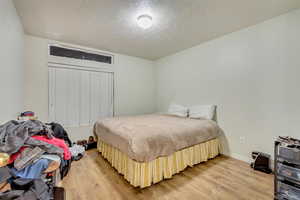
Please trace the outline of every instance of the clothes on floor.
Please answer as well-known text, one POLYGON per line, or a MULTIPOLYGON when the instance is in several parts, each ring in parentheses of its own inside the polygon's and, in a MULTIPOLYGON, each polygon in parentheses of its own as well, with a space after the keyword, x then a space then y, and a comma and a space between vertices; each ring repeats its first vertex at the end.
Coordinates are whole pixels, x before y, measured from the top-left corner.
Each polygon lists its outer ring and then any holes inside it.
POLYGON ((47 169, 51 161, 47 159, 41 159, 21 170, 17 170, 16 168, 11 168, 11 171, 14 176, 17 177, 21 178, 36 179, 40 178, 44 170, 45 171, 47 169))
MULTIPOLYGON (((44 149, 44 150, 48 155, 52 155, 59 159, 60 161, 60 157, 63 158, 63 153, 64 153, 63 149, 62 149, 51 144, 49 144, 45 142, 42 142, 46 144, 45 145, 41 147, 44 149), (47 148, 48 147, 50 148, 47 148)), ((27 147, 28 149, 28 146, 23 146, 23 148, 22 146, 18 152, 13 154, 10 156, 8 164, 10 164, 14 162, 27 147)), ((31 144, 33 144, 32 142, 31 144)))
POLYGON ((38 160, 39 160, 42 154, 45 153, 43 150, 38 147, 34 147, 36 148, 27 148, 23 151, 22 152, 16 159, 14 163, 14 167, 18 170, 21 170, 38 160))
POLYGON ((71 154, 68 147, 64 141, 64 140, 56 138, 54 138, 50 139, 45 136, 33 136, 31 137, 37 140, 45 142, 51 144, 60 148, 63 149, 64 153, 64 160, 70 160, 71 158, 71 154))
MULTIPOLYGON (((39 137, 37 136, 33 136, 29 138, 28 138, 26 142, 27 145, 32 146, 37 146, 44 150, 46 153, 50 154, 54 154, 59 155, 62 159, 64 155, 64 149, 62 147, 54 145, 55 144, 48 143, 48 142, 35 139, 34 137, 39 137)), ((47 136, 39 136, 42 137, 48 138, 47 136)), ((57 138, 53 138, 51 139, 55 139, 57 138)), ((50 137, 49 140, 51 140, 50 137)))
POLYGON ((0 184, 8 180, 11 176, 10 172, 8 167, 0 167, 0 184))
POLYGON ((44 154, 40 157, 46 159, 53 161, 60 162, 61 160, 61 158, 59 156, 51 154, 44 154))
POLYGON ((13 154, 10 156, 8 164, 9 164, 13 163, 22 152, 27 148, 28 148, 28 146, 24 146, 20 148, 18 152, 13 154))
MULTIPOLYGON (((44 150, 46 153, 50 154, 59 155, 62 159, 64 153, 63 149, 60 148, 55 146, 56 145, 49 144, 45 142, 39 141, 35 139, 31 139, 30 144, 33 146, 37 146, 44 150)), ((20 155, 25 149, 29 147, 30 146, 24 146, 20 148, 18 152, 11 155, 8 164, 9 164, 13 163, 20 155)))
POLYGON ((13 120, 0 126, 0 200, 48 200, 53 199, 52 195, 53 193, 52 189, 58 182, 55 180, 61 180, 69 172, 71 165, 71 153, 67 144, 72 145, 71 141, 66 132, 61 125, 54 123, 52 127, 55 133, 47 126, 41 122, 36 120, 17 121, 13 120), (54 137, 53 134, 54 134, 62 139, 54 137))
POLYGON ((50 200, 51 198, 51 193, 48 186, 46 184, 43 180, 39 179, 28 179, 21 178, 13 180, 11 184, 12 190, 2 193, 0 193, 0 200, 50 200))
MULTIPOLYGON (((24 191, 20 190, 11 190, 1 193, 0 194, 0 200, 23 200, 25 199, 21 196, 24 194, 24 191)), ((32 200, 31 198, 30 200, 32 200)))
POLYGON ((72 156, 72 160, 76 160, 74 161, 80 160, 83 156, 85 152, 85 148, 83 146, 75 144, 76 145, 74 145, 68 149, 70 150, 72 156))
POLYGON ((19 149, 26 144, 27 140, 30 136, 36 135, 40 133, 46 134, 49 138, 52 138, 52 130, 51 130, 45 125, 41 122, 37 120, 30 120, 23 122, 12 120, 0 126, 0 152, 9 154, 10 155, 14 153, 18 152, 19 149))

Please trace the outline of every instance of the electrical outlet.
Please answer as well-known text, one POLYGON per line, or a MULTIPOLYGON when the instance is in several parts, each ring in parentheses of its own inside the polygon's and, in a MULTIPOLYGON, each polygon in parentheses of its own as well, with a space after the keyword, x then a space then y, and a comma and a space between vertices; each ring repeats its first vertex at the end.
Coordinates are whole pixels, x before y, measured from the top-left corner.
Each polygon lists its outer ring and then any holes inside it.
POLYGON ((246 143, 246 139, 245 136, 240 136, 240 138, 239 139, 241 144, 245 144, 246 143))

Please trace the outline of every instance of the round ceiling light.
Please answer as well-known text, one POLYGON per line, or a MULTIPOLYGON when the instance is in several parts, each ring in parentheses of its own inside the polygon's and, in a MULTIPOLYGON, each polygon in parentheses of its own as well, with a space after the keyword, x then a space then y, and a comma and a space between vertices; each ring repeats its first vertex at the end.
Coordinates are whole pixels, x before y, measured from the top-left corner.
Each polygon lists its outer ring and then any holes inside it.
POLYGON ((152 25, 152 17, 148 15, 141 15, 137 18, 137 22, 140 27, 144 29, 147 29, 151 27, 152 25))

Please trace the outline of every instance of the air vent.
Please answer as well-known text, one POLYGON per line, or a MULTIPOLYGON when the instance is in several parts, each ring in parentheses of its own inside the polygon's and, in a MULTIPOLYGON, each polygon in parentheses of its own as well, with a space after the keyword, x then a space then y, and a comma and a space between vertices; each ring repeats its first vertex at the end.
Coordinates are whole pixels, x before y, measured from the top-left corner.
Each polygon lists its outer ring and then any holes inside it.
POLYGON ((54 56, 70 58, 76 59, 93 61, 102 63, 111 64, 112 64, 112 56, 104 55, 93 53, 83 51, 79 50, 70 49, 57 46, 50 46, 50 55, 54 56))

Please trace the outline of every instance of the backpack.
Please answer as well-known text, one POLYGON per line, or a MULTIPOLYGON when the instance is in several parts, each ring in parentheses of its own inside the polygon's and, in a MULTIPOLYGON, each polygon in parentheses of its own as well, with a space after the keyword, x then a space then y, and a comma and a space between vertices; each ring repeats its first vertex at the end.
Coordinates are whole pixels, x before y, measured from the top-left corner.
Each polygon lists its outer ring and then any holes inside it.
POLYGON ((68 145, 70 148, 72 145, 72 143, 69 137, 67 132, 65 130, 62 125, 58 124, 59 123, 51 122, 53 123, 49 123, 46 125, 50 125, 53 132, 53 136, 60 139, 63 139, 68 145))

